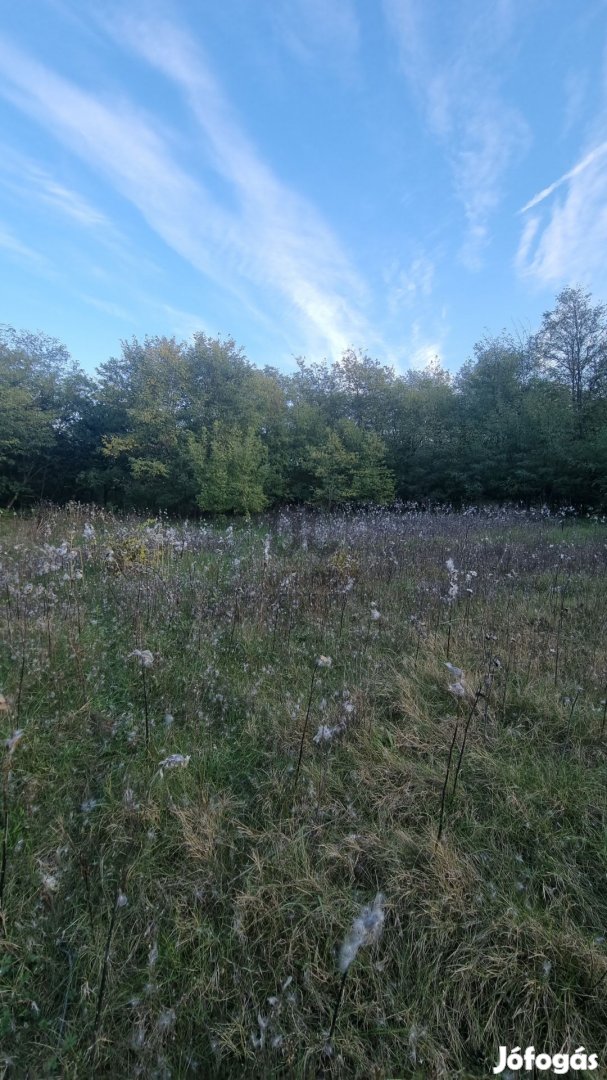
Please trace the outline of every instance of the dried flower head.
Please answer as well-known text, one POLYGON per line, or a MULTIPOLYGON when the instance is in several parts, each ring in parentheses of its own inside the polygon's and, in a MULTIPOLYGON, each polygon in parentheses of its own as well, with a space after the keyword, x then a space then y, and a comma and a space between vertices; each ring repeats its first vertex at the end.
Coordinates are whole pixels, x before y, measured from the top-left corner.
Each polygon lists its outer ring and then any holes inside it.
POLYGON ((13 732, 11 736, 5 740, 5 748, 9 757, 11 756, 24 735, 24 729, 18 729, 13 732))
POLYGON ((449 558, 446 562, 446 565, 450 581, 447 600, 450 603, 454 602, 457 598, 459 591, 458 579, 459 573, 454 564, 453 559, 449 558))
POLYGON ((312 741, 318 745, 330 742, 338 735, 342 733, 345 729, 345 723, 343 722, 335 726, 320 725, 312 741))
POLYGON ((154 661, 154 657, 151 651, 147 649, 141 650, 135 649, 128 655, 128 659, 134 657, 139 659, 141 666, 145 668, 149 668, 153 666, 154 661))
POLYGON ((382 933, 385 916, 384 907, 385 900, 382 893, 378 893, 371 905, 365 906, 354 920, 352 926, 341 947, 338 962, 340 974, 345 975, 356 956, 360 947, 374 944, 378 940, 382 933))
POLYGON ((159 763, 160 772, 162 776, 163 770, 181 767, 187 767, 191 758, 191 755, 184 755, 177 753, 168 756, 159 763))

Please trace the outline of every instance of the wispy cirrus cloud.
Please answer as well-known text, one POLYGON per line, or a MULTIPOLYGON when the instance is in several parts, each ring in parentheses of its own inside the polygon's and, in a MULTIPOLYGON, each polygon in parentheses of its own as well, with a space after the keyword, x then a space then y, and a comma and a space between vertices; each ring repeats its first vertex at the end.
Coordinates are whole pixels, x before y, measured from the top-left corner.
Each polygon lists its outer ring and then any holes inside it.
POLYGON ((412 324, 408 347, 408 359, 410 368, 417 370, 423 370, 436 363, 441 363, 444 347, 445 328, 434 334, 429 334, 418 319, 412 324))
POLYGON ((403 309, 407 309, 425 299, 429 298, 432 293, 436 268, 434 261, 423 251, 416 254, 407 266, 403 267, 396 262, 389 266, 384 274, 384 278, 388 289, 387 296, 389 311, 394 314, 403 309))
POLYGON ((107 230, 113 228, 108 218, 79 193, 65 184, 57 181, 49 172, 27 157, 5 144, 0 146, 0 182, 6 188, 23 199, 36 199, 82 226, 107 230))
POLYGON ((607 140, 602 142, 585 155, 575 166, 530 199, 521 209, 518 213, 523 214, 536 206, 550 196, 559 188, 576 177, 587 169, 607 153, 607 140))
POLYGON ((335 356, 351 345, 353 338, 369 337, 370 332, 360 312, 366 298, 365 284, 352 267, 333 232, 310 203, 288 187, 273 172, 243 130, 199 46, 195 47, 186 31, 170 19, 150 18, 143 14, 111 19, 111 31, 120 45, 127 46, 180 87, 205 137, 205 146, 216 171, 224 178, 239 204, 234 236, 240 248, 241 267, 252 279, 281 291, 328 345, 335 356))
POLYGON ((39 269, 47 269, 47 261, 43 256, 28 245, 24 243, 16 236, 12 230, 0 222, 0 248, 6 251, 10 254, 33 265, 39 269))
POLYGON ((80 294, 80 297, 84 302, 111 317, 119 320, 133 323, 135 321, 126 309, 120 305, 102 298, 93 296, 86 294, 80 294))
POLYGON ((360 24, 353 0, 304 0, 275 0, 271 6, 272 19, 282 45, 287 47, 298 59, 306 63, 314 63, 320 60, 345 71, 354 63, 360 44, 360 24))
POLYGON ((567 172, 528 201, 519 213, 526 216, 515 261, 520 275, 542 286, 550 286, 575 281, 607 284, 604 255, 607 245, 607 172, 604 158, 607 151, 607 139, 599 141, 567 172), (561 187, 565 189, 564 193, 551 198, 561 187))
MULTIPOLYGON (((355 340, 371 336, 361 312, 367 295, 364 283, 351 266, 338 241, 313 206, 279 181, 247 138, 204 58, 189 42, 187 34, 169 22, 147 19, 119 23, 123 42, 177 84, 185 95, 205 137, 205 148, 214 169, 226 183, 226 206, 210 193, 203 181, 179 164, 173 144, 163 137, 151 117, 125 99, 117 100, 90 93, 41 64, 0 36, 0 93, 28 116, 32 117, 106 179, 137 208, 152 229, 194 267, 242 300, 250 310, 258 310, 255 288, 269 289, 297 315, 312 345, 338 354, 355 340)), ((47 186, 45 195, 67 204, 67 191, 47 186)))
POLYGON ((410 86, 421 107, 430 131, 443 148, 451 169, 455 193, 464 210, 466 231, 460 254, 461 262, 474 271, 482 266, 482 254, 490 239, 490 222, 501 201, 505 176, 509 167, 526 148, 530 138, 529 129, 522 115, 504 99, 497 74, 500 48, 504 49, 512 32, 513 12, 509 2, 489 6, 468 0, 451 11, 453 45, 446 50, 437 47, 434 31, 442 15, 431 0, 423 4, 415 0, 384 0, 384 9, 388 23, 396 37, 403 69, 410 86))

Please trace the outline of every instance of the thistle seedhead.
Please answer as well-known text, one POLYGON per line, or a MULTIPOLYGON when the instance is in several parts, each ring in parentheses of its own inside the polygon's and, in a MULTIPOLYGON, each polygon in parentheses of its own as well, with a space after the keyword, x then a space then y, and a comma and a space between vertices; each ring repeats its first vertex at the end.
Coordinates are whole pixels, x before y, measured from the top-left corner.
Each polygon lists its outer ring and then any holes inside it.
POLYGON ((128 655, 128 659, 134 657, 138 659, 142 667, 149 668, 153 666, 154 661, 154 657, 151 651, 147 649, 141 650, 135 649, 128 655))
POLYGON ((382 893, 378 893, 371 905, 365 906, 354 920, 351 928, 340 949, 338 967, 341 974, 345 975, 356 956, 361 946, 368 946, 377 942, 382 933, 385 916, 384 907, 385 899, 382 893))
POLYGON ((5 748, 9 757, 11 756, 24 735, 24 729, 16 729, 9 738, 5 739, 5 748))
POLYGON ((159 764, 159 770, 161 775, 163 774, 163 770, 181 767, 185 768, 189 763, 191 755, 184 755, 177 753, 175 753, 162 760, 159 764))
POLYGON ((318 745, 325 743, 331 742, 334 738, 345 730, 345 723, 343 722, 335 726, 320 725, 313 739, 313 742, 318 745))

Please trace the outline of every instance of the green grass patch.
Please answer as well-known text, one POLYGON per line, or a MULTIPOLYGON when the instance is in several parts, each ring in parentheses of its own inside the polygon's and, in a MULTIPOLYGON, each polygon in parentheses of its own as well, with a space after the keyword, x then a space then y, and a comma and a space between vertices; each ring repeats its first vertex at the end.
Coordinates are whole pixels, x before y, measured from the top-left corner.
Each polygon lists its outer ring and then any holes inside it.
POLYGON ((607 849, 606 562, 603 530, 585 523, 558 529, 520 520, 506 536, 502 521, 362 513, 348 519, 284 513, 276 522, 214 527, 138 521, 74 506, 35 518, 3 516, 1 523, 0 721, 2 738, 24 732, 3 756, 3 862, 0 951, 0 1061, 7 1076, 294 1077, 481 1077, 489 1075, 501 1045, 595 1053, 607 1066, 607 849), (363 944, 349 969, 333 1037, 327 1040, 340 980, 338 952, 358 913, 381 893, 386 900, 383 933, 373 945, 363 944))

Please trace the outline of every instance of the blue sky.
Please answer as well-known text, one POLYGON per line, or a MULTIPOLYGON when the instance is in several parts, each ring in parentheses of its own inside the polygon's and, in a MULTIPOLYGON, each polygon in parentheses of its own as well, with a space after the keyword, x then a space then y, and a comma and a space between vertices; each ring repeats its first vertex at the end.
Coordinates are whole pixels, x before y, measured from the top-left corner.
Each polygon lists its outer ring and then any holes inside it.
POLYGON ((198 0, 97 2, 78 0, 28 0, 4 9, 0 36, 0 322, 57 335, 88 370, 120 351, 120 339, 167 333, 185 339, 196 330, 233 337, 253 362, 291 369, 296 356, 335 359, 351 345, 404 371, 436 356, 453 371, 467 359, 484 331, 534 329, 563 284, 588 285, 597 301, 607 298, 607 0, 198 0))

